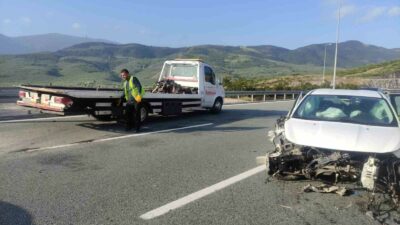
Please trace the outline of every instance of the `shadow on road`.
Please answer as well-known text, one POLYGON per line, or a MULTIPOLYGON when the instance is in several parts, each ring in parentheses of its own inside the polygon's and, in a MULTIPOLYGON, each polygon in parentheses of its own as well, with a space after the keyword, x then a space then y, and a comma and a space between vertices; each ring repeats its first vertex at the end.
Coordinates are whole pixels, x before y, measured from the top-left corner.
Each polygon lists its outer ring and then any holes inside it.
POLYGON ((0 224, 3 225, 33 225, 33 219, 30 213, 26 210, 18 206, 2 201, 0 201, 0 224))
MULTIPOLYGON (((231 110, 225 110, 218 114, 217 115, 211 114, 207 111, 198 111, 187 113, 177 116, 150 116, 147 122, 143 126, 142 132, 150 132, 158 130, 169 129, 206 123, 214 123, 210 126, 202 127, 202 130, 209 130, 227 132, 262 129, 265 128, 265 124, 260 124, 260 126, 254 127, 232 126, 222 126, 225 125, 243 120, 285 115, 288 111, 266 110, 244 109, 233 109, 231 110)), ((99 130, 124 134, 130 133, 132 132, 126 132, 124 128, 124 123, 120 122, 95 123, 91 122, 84 122, 77 125, 87 128, 99 130)), ((183 132, 187 133, 191 130, 180 130, 172 132, 183 132)))

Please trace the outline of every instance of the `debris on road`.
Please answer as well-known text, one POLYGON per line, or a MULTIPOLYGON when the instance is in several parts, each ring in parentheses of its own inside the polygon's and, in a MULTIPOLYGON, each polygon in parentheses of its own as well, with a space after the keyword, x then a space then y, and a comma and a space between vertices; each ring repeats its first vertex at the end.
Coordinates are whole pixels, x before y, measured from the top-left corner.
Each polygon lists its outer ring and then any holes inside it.
POLYGON ((349 194, 350 192, 350 190, 345 187, 341 186, 331 185, 323 184, 316 186, 314 186, 310 184, 308 184, 303 188, 303 192, 309 192, 328 193, 335 193, 341 196, 344 196, 349 194))
POLYGON ((292 209, 292 207, 283 205, 278 205, 283 208, 292 209))

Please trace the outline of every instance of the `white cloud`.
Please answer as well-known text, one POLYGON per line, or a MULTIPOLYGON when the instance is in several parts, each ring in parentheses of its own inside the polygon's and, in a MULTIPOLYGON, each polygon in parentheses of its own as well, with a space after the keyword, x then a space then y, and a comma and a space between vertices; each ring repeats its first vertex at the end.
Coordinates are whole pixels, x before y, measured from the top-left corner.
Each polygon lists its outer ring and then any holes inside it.
POLYGON ((2 23, 5 24, 9 24, 13 21, 11 19, 7 18, 6 18, 2 20, 2 23))
POLYGON ((77 22, 76 22, 72 24, 72 28, 77 30, 81 28, 81 24, 77 22))
POLYGON ((25 24, 30 24, 32 22, 30 18, 28 17, 21 17, 20 20, 25 24))
MULTIPOLYGON (((343 5, 341 8, 340 12, 341 14, 341 18, 342 18, 355 13, 356 11, 356 7, 353 5, 343 5)), ((339 12, 336 12, 336 16, 337 14, 339 12)))
POLYGON ((400 16, 400 6, 395 6, 388 9, 388 15, 391 16, 400 16))
POLYGON ((369 22, 374 20, 386 13, 387 8, 385 7, 373 7, 369 9, 364 16, 360 18, 360 22, 369 22))

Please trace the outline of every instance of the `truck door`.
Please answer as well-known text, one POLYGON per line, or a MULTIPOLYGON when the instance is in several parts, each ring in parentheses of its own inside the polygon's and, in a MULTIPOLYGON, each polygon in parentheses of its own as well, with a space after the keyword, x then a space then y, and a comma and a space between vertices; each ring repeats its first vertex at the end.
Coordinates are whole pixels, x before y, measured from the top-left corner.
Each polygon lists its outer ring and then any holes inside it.
POLYGON ((215 75, 213 71, 210 67, 206 66, 204 66, 204 94, 205 106, 208 107, 212 107, 214 103, 216 92, 216 80, 215 75))

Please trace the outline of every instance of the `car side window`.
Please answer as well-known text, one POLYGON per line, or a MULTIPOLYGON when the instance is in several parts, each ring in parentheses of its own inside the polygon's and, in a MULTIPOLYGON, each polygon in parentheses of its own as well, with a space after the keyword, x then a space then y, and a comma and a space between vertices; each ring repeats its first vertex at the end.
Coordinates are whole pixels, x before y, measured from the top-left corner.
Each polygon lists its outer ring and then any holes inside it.
POLYGON ((396 95, 392 95, 391 98, 392 105, 393 105, 395 109, 398 116, 400 117, 400 94, 394 94, 396 95))
POLYGON ((210 83, 214 85, 215 85, 215 75, 211 68, 206 66, 204 67, 205 81, 210 83))

